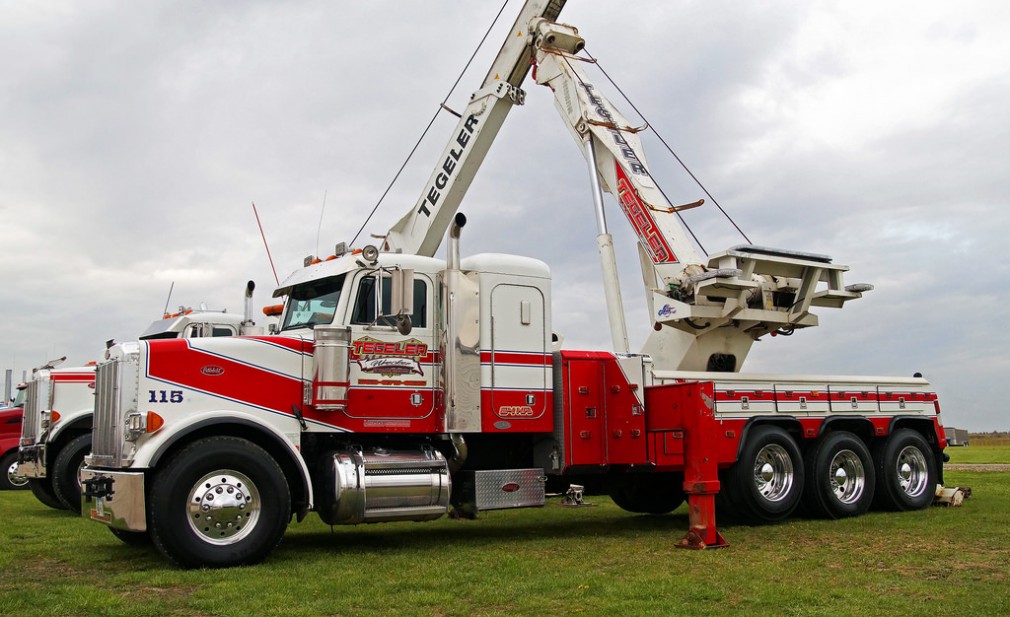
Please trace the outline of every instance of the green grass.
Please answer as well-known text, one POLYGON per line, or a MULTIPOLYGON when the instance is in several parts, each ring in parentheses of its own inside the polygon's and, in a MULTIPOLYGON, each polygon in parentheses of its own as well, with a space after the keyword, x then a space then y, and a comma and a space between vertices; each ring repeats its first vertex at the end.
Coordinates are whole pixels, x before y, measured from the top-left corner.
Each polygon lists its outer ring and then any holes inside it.
POLYGON ((506 615, 719 615, 733 612, 758 615, 900 615, 944 612, 955 606, 959 615, 1010 613, 1010 473, 947 472, 948 484, 973 487, 974 495, 960 508, 935 508, 913 513, 874 513, 855 519, 832 521, 797 519, 771 526, 722 525, 730 548, 698 552, 673 548, 688 526, 685 507, 667 517, 627 515, 602 496, 588 499, 596 506, 570 510, 553 502, 543 509, 487 512, 477 520, 329 528, 312 515, 302 524, 293 523, 280 546, 263 565, 219 571, 183 571, 170 566, 153 550, 120 544, 103 526, 44 507, 27 492, 0 492, 0 615, 506 615))
POLYGON ((949 447, 945 450, 950 456, 950 463, 981 464, 1010 464, 1010 444, 1005 445, 971 445, 967 447, 949 447))

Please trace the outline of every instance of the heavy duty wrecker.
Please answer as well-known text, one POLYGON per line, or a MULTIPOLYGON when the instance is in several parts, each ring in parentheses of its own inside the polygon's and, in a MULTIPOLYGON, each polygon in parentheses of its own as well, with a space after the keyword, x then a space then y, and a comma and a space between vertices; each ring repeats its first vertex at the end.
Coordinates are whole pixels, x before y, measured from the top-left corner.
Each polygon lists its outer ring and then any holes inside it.
MULTIPOLYGON (((58 367, 64 358, 35 369, 26 385, 24 420, 21 426, 19 446, 15 454, 18 476, 26 478, 33 493, 44 505, 79 513, 81 501, 79 475, 85 456, 91 451, 93 411, 95 402, 95 363, 81 367, 58 367)), ((246 315, 201 309, 181 308, 177 313, 165 313, 162 319, 154 321, 141 335, 140 340, 151 340, 230 336, 252 332, 251 299, 254 285, 250 282, 246 288, 246 315)))
POLYGON ((254 563, 266 557, 280 540, 293 514, 300 520, 313 510, 329 525, 436 519, 450 511, 466 517, 490 509, 544 505, 546 493, 578 485, 588 492, 606 492, 625 511, 660 514, 688 501, 690 529, 678 545, 697 548, 726 545, 715 524, 715 497, 735 516, 761 521, 781 521, 802 502, 813 516, 841 517, 862 514, 875 501, 884 508, 907 510, 927 507, 942 476, 943 437, 935 394, 922 378, 889 378, 746 375, 737 373, 752 343, 763 336, 817 326, 817 308, 842 306, 870 287, 843 285, 844 267, 825 256, 744 245, 705 257, 695 249, 651 175, 637 132, 582 74, 584 42, 575 28, 556 22, 564 1, 527 1, 480 88, 473 94, 416 205, 386 234, 382 247, 338 248, 331 259, 310 258, 274 292, 287 298, 277 335, 126 343, 113 346, 98 367, 92 450, 81 473, 83 514, 107 525, 124 541, 150 538, 165 556, 183 567, 218 567, 254 563), (520 86, 533 66, 535 82, 553 90, 558 110, 588 162, 599 231, 598 244, 614 351, 566 351, 551 327, 551 271, 538 259, 494 253, 460 257, 461 199, 508 112, 526 98, 520 86), (602 192, 612 193, 638 237, 653 330, 641 353, 629 353, 611 237, 606 228, 602 192), (433 257, 448 231, 447 260, 433 257))

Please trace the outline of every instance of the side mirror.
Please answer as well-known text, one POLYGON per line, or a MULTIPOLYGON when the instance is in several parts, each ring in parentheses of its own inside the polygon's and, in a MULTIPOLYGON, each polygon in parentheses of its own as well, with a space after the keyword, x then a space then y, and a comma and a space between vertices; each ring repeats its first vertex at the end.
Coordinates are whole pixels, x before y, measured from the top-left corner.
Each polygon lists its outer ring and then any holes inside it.
POLYGON ((391 288, 390 301, 390 316, 395 318, 397 330, 404 335, 409 334, 412 327, 411 318, 413 311, 414 299, 413 295, 414 283, 414 271, 410 269, 396 269, 391 272, 390 281, 391 288))

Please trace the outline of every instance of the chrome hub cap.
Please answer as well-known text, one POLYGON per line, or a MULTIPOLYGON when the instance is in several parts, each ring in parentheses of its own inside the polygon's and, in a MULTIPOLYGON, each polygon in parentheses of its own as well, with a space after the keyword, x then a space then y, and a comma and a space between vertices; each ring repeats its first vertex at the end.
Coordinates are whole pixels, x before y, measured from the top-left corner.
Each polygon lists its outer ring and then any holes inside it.
POLYGON ((834 456, 829 466, 830 482, 832 491, 840 503, 849 504, 858 502, 864 491, 865 485, 865 470, 858 456, 852 450, 842 450, 834 456))
POLYGON ((13 462, 6 471, 8 480, 13 486, 19 488, 28 484, 28 479, 23 476, 17 475, 16 471, 17 467, 17 462, 13 462))
POLYGON ((793 485, 794 473, 792 461, 788 453, 782 446, 775 444, 769 444, 760 450, 755 460, 754 467, 754 481, 759 494, 769 501, 774 502, 781 501, 789 494, 793 485))
POLYGON ((896 470, 900 487, 910 497, 920 496, 927 489, 928 473, 925 457, 918 448, 911 446, 906 446, 899 454, 896 461, 896 470))
POLYGON ((203 540, 216 545, 227 545, 240 541, 254 529, 260 515, 261 501, 258 490, 248 477, 238 472, 230 470, 219 470, 200 479, 190 490, 188 502, 188 519, 191 527, 203 540))

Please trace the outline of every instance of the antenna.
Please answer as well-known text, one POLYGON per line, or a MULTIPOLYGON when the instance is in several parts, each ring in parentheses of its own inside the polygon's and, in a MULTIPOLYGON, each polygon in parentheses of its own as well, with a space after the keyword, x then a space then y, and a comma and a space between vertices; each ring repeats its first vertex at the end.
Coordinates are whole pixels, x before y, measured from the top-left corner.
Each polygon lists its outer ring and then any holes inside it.
POLYGON ((174 289, 174 281, 172 281, 166 302, 165 308, 163 311, 163 315, 167 317, 169 313, 168 309, 171 298, 172 293, 174 289))
POLYGON ((324 189, 324 195, 319 221, 317 228, 316 249, 315 253, 317 256, 320 254, 319 247, 320 236, 322 223, 325 210, 327 195, 327 190, 324 189))
POLYGON ((254 202, 252 202, 252 207, 261 235, 268 258, 277 286, 279 287, 279 281, 269 249, 263 228, 254 202))

